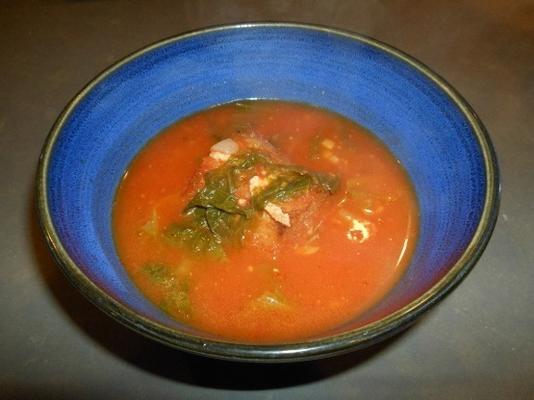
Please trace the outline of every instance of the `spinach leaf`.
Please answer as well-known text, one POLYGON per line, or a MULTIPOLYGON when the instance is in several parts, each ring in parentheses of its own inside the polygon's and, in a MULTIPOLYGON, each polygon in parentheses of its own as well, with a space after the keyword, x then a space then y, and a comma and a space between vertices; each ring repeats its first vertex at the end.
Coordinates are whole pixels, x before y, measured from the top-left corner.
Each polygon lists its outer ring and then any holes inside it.
POLYGON ((160 302, 159 307, 165 312, 171 314, 179 319, 179 320, 184 321, 191 319, 192 315, 191 305, 188 290, 177 290, 179 291, 174 291, 169 294, 160 302))
POLYGON ((175 274, 169 266, 159 263, 148 263, 142 266, 143 271, 147 274, 153 283, 166 288, 166 294, 159 305, 162 310, 176 316, 182 320, 188 320, 191 316, 191 306, 189 298, 189 283, 186 275, 181 276, 175 274))
POLYGON ((268 202, 277 202, 287 200, 308 189, 313 184, 313 177, 309 174, 291 173, 293 174, 283 174, 274 179, 266 188, 253 197, 254 206, 259 210, 263 209, 268 202))
POLYGON ((229 213, 218 208, 212 207, 201 207, 197 206, 188 210, 183 220, 179 223, 173 224, 166 229, 165 235, 174 242, 187 248, 194 253, 207 255, 217 258, 222 258, 226 255, 223 246, 226 243, 240 243, 246 223, 246 217, 240 214, 229 213))
POLYGON ((158 284, 168 287, 172 284, 173 277, 170 272, 167 266, 157 263, 148 263, 142 266, 143 271, 147 274, 152 282, 158 284))
POLYGON ((205 175, 205 186, 195 196, 189 203, 185 210, 196 207, 211 208, 215 208, 233 214, 240 214, 249 219, 253 211, 249 208, 241 207, 236 203, 238 199, 234 194, 240 178, 245 170, 249 169, 262 160, 262 156, 255 153, 248 153, 237 157, 232 157, 224 166, 209 172, 205 175))
POLYGON ((173 224, 168 227, 165 232, 166 237, 170 239, 174 242, 190 250, 191 252, 199 254, 206 254, 218 258, 224 257, 225 253, 223 249, 221 238, 211 232, 206 216, 206 209, 202 208, 193 208, 189 213, 184 220, 179 223, 173 224))
POLYGON ((249 151, 244 153, 236 155, 228 160, 228 166, 236 168, 238 173, 245 171, 251 168, 256 165, 261 164, 269 165, 271 162, 269 158, 265 155, 257 151, 249 151))
POLYGON ((339 188, 339 177, 333 174, 320 172, 314 172, 313 175, 318 184, 322 185, 322 188, 332 194, 339 188))
POLYGON ((221 242, 226 238, 240 237, 245 224, 240 215, 231 214, 214 208, 206 209, 206 220, 212 234, 218 237, 221 242))
POLYGON ((267 202, 281 202, 292 198, 307 190, 313 185, 319 185, 325 190, 331 193, 337 188, 337 177, 330 174, 310 172, 301 167, 277 164, 273 163, 267 155, 255 150, 251 150, 231 157, 224 165, 205 174, 205 185, 193 198, 184 210, 184 218, 178 223, 171 225, 165 232, 166 237, 187 248, 194 253, 207 255, 221 258, 225 256, 224 245, 241 241, 247 221, 253 216, 255 212, 263 210, 267 202), (247 184, 252 174, 251 170, 258 165, 264 167, 268 175, 274 177, 268 186, 252 197, 253 206, 240 206, 235 192, 242 184, 247 184))
POLYGON ((239 213, 245 215, 241 210, 237 203, 237 197, 233 195, 234 187, 232 177, 222 171, 216 170, 205 175, 205 185, 188 204, 187 209, 191 209, 196 207, 211 208, 216 208, 231 213, 239 213))

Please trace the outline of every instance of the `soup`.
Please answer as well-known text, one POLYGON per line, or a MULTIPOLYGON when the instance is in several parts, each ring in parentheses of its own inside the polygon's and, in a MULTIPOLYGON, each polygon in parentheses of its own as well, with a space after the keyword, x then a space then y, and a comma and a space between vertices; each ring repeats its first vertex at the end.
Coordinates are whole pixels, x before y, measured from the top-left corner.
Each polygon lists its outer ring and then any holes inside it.
POLYGON ((225 340, 265 343, 301 340, 327 331, 362 314, 388 292, 406 269, 416 241, 418 226, 417 200, 407 175, 398 161, 378 139, 353 122, 333 113, 307 105, 277 101, 244 101, 214 107, 180 121, 157 136, 137 155, 127 170, 117 192, 113 212, 113 230, 118 254, 128 273, 145 296, 173 318, 225 340))

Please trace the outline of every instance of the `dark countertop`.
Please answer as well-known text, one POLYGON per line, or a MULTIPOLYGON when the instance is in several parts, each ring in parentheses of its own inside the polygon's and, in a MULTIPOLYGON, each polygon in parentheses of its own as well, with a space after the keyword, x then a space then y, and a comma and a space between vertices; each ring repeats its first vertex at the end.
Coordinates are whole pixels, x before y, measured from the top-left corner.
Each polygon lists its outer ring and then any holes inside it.
POLYGON ((0 398, 12 399, 179 398, 257 399, 302 398, 445 399, 534 398, 534 220, 534 1, 275 1, 68 1, 50 0, 38 2, 2 2, 0 6, 0 237, 0 398), (332 359, 293 365, 242 365, 191 356, 156 344, 122 327, 92 306, 71 286, 56 267, 41 237, 33 206, 35 168, 41 146, 58 113, 81 87, 110 63, 156 40, 208 25, 253 20, 297 21, 324 24, 367 34, 399 48, 423 61, 457 88, 473 106, 489 130, 499 157, 503 189, 499 219, 492 240, 474 270, 453 293, 409 330, 371 349, 332 359))

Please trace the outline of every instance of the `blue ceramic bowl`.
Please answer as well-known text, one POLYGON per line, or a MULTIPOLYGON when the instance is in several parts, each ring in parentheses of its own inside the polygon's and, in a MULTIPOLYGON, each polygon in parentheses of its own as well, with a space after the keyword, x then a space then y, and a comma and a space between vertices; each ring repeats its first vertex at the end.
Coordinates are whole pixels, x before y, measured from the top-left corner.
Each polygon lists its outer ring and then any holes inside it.
POLYGON ((51 249, 64 272, 74 285, 101 309, 130 328, 158 341, 190 352, 231 360, 276 361, 300 360, 324 357, 364 347, 383 339, 405 327, 457 285, 472 267, 488 242, 496 220, 498 203, 498 176, 495 153, 482 124, 469 106, 448 84, 422 64, 397 50, 369 38, 323 27, 291 24, 247 24, 212 28, 179 36, 152 45, 124 59, 101 74, 76 96, 59 118, 45 144, 40 161, 38 177, 38 204, 42 226, 51 249), (313 104, 339 113, 357 122, 376 134, 401 161, 413 181, 420 205, 420 237, 410 266, 398 285, 375 307, 367 313, 318 337, 295 343, 262 345, 228 342, 173 321, 145 299, 127 276, 117 256, 112 237, 111 210, 115 192, 124 171, 132 159, 152 137, 177 120, 203 109, 236 100, 257 98, 285 100, 313 104))

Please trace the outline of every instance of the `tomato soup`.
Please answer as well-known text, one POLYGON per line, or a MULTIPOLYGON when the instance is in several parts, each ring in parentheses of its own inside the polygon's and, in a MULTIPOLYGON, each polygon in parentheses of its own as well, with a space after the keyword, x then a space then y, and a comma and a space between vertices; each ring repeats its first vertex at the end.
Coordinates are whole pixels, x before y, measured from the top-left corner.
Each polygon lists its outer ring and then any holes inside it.
POLYGON ((409 179, 399 162, 377 138, 353 122, 333 113, 307 105, 277 101, 244 101, 218 106, 198 113, 176 123, 150 141, 129 166, 117 191, 113 212, 114 237, 119 256, 131 278, 147 298, 173 318, 225 340, 261 343, 276 343, 306 339, 322 333, 354 318, 378 302, 393 286, 406 269, 415 245, 418 229, 417 201, 409 179))

